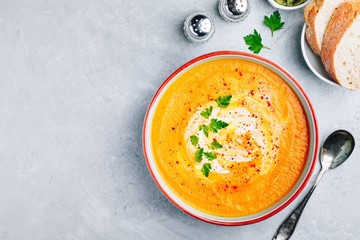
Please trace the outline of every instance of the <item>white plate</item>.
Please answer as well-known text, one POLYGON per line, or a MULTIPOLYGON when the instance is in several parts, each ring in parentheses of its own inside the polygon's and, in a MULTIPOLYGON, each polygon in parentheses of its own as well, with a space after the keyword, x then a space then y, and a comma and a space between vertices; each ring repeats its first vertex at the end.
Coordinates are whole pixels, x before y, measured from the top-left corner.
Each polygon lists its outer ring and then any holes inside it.
POLYGON ((304 25, 301 36, 301 46, 302 54, 304 58, 306 63, 312 72, 319 78, 325 82, 332 85, 338 85, 329 75, 325 69, 319 56, 315 55, 305 39, 305 34, 306 24, 304 24, 304 25))

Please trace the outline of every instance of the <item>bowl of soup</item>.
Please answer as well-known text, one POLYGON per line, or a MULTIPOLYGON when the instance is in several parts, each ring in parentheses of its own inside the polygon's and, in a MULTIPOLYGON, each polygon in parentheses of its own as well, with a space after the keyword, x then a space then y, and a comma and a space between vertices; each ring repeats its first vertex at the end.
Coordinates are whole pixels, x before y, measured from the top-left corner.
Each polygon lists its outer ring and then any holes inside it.
POLYGON ((164 195, 177 207, 195 218, 211 223, 222 225, 242 225, 254 223, 265 219, 279 212, 294 200, 304 188, 311 176, 316 162, 319 138, 317 123, 314 110, 308 97, 298 82, 283 68, 265 58, 241 52, 229 51, 222 51, 207 54, 194 59, 180 67, 163 82, 152 99, 145 117, 143 131, 143 146, 145 159, 150 173, 155 182, 164 195))

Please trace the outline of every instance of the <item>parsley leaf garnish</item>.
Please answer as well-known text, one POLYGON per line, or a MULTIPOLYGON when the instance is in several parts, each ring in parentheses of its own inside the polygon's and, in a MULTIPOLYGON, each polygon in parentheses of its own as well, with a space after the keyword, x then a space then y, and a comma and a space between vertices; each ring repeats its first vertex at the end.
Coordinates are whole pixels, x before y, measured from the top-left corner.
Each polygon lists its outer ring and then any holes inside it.
POLYGON ((203 173, 205 177, 208 177, 209 174, 211 169, 211 165, 210 163, 207 163, 203 164, 203 165, 201 169, 202 174, 203 173))
POLYGON ((209 118, 212 112, 213 108, 211 105, 210 108, 206 108, 205 110, 200 113, 200 115, 207 119, 209 118))
POLYGON ((230 101, 232 97, 233 96, 230 95, 226 96, 221 96, 215 100, 215 101, 220 108, 226 108, 230 103, 230 101))
POLYGON ((211 161, 217 158, 217 155, 211 152, 205 152, 203 153, 206 158, 210 161, 211 161))
POLYGON ((228 126, 229 124, 220 120, 215 119, 211 119, 211 121, 209 125, 209 130, 215 133, 217 133, 219 129, 220 130, 228 126))
POLYGON ((210 144, 210 149, 212 150, 222 148, 222 146, 219 142, 215 141, 210 144))
POLYGON ((205 125, 200 125, 199 130, 201 131, 202 130, 205 136, 208 137, 209 130, 209 126, 205 125))
POLYGON ((195 154, 195 161, 197 162, 201 162, 202 160, 203 153, 204 149, 202 148, 201 148, 197 150, 195 154))
POLYGON ((190 135, 190 140, 193 146, 196 146, 198 144, 199 138, 197 136, 193 135, 191 137, 190 135))
POLYGON ((259 53, 262 48, 265 48, 270 50, 271 49, 267 47, 262 44, 262 39, 260 34, 254 28, 254 34, 250 34, 242 38, 244 39, 246 44, 249 45, 249 48, 247 48, 257 54, 259 53))
POLYGON ((272 35, 273 36, 274 31, 282 29, 285 23, 281 21, 281 17, 279 11, 274 11, 272 15, 270 17, 266 16, 264 18, 264 24, 268 26, 271 29, 272 35))

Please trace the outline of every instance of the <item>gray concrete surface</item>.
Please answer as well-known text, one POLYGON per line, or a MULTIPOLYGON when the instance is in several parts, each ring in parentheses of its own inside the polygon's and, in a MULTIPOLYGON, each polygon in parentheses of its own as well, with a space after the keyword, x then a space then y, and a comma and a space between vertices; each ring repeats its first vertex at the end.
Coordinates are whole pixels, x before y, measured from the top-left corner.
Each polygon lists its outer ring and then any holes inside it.
MULTIPOLYGON (((183 0, 177 1, 155 0, 149 1, 101 0, 55 1, 16 0, 12 1, 0 0, 0 240, 54 239, 196 239, 200 240, 219 239, 270 239, 278 226, 294 207, 297 201, 275 216, 256 224, 240 227, 221 227, 198 221, 175 208, 159 191, 150 176, 143 158, 141 142, 143 118, 148 104, 157 88, 167 76, 184 63, 197 56, 217 50, 236 50, 248 52, 242 38, 255 28, 263 35, 263 42, 273 50, 263 50, 260 55, 278 63, 296 77, 308 94, 314 105, 320 126, 321 142, 334 130, 341 128, 351 131, 360 144, 360 91, 353 92, 326 84, 314 76, 303 60, 300 48, 300 36, 303 23, 303 10, 279 11, 286 23, 283 30, 276 32, 272 39, 270 31, 262 24, 264 15, 269 15, 275 10, 264 0, 251 0, 252 11, 243 23, 225 23, 217 13, 217 0, 199 1, 183 0), (189 44, 182 32, 182 24, 187 15, 199 10, 209 13, 214 19, 216 26, 215 36, 207 43, 200 45, 189 44)), ((326 175, 311 199, 292 239, 359 239, 360 233, 359 201, 360 197, 360 148, 356 148, 351 158, 346 164, 326 175)))

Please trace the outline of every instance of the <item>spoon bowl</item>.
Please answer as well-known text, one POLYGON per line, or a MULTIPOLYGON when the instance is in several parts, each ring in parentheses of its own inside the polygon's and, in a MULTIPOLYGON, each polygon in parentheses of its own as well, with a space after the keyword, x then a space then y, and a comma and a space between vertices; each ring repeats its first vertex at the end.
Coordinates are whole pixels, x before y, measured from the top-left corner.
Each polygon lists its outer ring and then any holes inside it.
POLYGON ((326 140, 321 151, 321 160, 322 168, 330 169, 334 169, 340 165, 349 157, 353 150, 355 145, 355 141, 353 136, 348 132, 344 130, 339 130, 332 133, 326 140))

